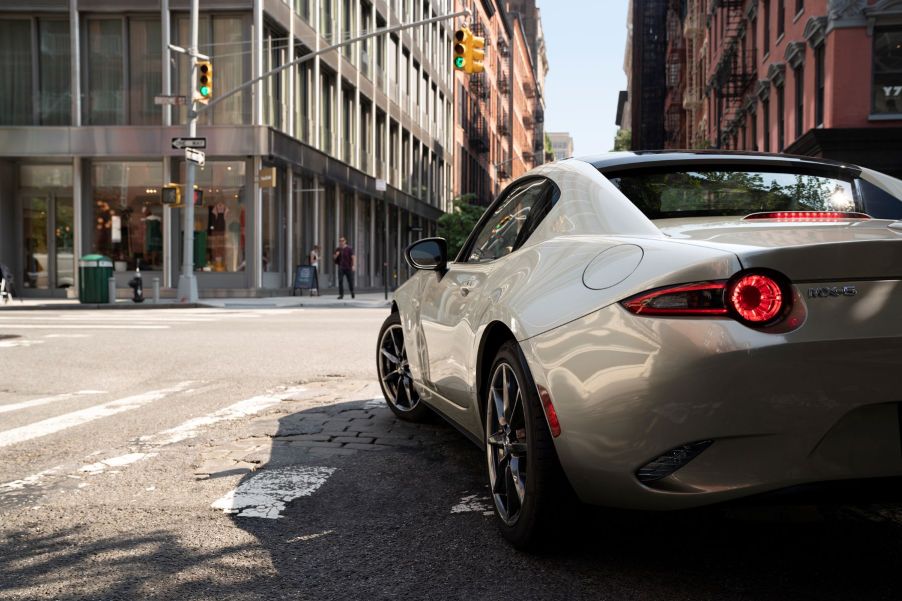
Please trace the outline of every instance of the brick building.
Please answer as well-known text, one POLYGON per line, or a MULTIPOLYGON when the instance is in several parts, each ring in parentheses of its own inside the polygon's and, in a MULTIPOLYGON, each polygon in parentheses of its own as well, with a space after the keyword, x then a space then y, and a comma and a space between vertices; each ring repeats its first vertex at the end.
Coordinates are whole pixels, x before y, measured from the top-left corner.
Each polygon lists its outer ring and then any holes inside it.
POLYGON ((544 122, 544 107, 540 88, 536 84, 536 71, 519 14, 507 12, 504 4, 495 0, 456 1, 456 10, 469 8, 473 15, 469 25, 475 35, 485 38, 485 72, 473 75, 457 71, 455 83, 455 164, 454 189, 459 194, 476 194, 478 204, 489 204, 509 181, 544 161, 544 147, 536 149, 536 121, 544 122))
MULTIPOLYGON (((683 27, 668 27, 668 35, 680 37, 685 50, 685 68, 673 82, 668 80, 668 93, 683 87, 681 119, 671 118, 671 103, 664 121, 668 146, 710 147, 808 155, 836 159, 864 165, 896 175, 902 175, 902 161, 897 160, 902 150, 902 0, 678 0, 671 2, 670 17, 678 15, 683 27)), ((668 65, 677 42, 669 38, 665 55, 668 65)))

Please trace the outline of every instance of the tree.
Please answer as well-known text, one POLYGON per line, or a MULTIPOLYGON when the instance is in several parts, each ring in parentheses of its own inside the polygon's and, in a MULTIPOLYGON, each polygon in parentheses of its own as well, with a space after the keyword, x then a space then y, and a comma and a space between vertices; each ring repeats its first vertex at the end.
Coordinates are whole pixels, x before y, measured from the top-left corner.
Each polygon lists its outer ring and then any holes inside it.
POLYGON ((630 150, 631 142, 631 130, 622 128, 618 130, 615 139, 613 151, 626 151, 630 150))
POLYGON ((470 203, 477 198, 475 194, 465 194, 454 199, 452 211, 441 216, 438 220, 438 235, 447 241, 449 257, 456 257, 469 235, 484 212, 484 208, 470 203))

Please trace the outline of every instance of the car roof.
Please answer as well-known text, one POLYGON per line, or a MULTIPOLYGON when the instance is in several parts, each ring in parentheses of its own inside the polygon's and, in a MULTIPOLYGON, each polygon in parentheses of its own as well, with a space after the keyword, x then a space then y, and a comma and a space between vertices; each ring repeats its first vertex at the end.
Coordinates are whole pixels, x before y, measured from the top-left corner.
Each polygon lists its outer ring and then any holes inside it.
POLYGON ((779 167, 786 168, 842 170, 853 176, 859 175, 862 169, 858 166, 831 160, 811 157, 768 153, 718 150, 677 150, 675 151, 643 151, 615 152, 576 158, 592 165, 602 171, 611 171, 634 168, 701 164, 710 165, 727 165, 747 167, 779 167))

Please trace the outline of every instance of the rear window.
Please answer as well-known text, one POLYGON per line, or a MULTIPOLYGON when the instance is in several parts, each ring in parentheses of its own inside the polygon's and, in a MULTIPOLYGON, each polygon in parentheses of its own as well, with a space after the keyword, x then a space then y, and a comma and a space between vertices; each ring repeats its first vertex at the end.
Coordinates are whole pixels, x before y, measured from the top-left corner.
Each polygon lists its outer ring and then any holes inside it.
POLYGON ((861 210, 857 205, 851 181, 820 175, 810 174, 729 170, 697 170, 689 171, 632 170, 618 173, 605 173, 607 178, 650 219, 716 216, 741 216, 764 211, 852 211, 861 210))

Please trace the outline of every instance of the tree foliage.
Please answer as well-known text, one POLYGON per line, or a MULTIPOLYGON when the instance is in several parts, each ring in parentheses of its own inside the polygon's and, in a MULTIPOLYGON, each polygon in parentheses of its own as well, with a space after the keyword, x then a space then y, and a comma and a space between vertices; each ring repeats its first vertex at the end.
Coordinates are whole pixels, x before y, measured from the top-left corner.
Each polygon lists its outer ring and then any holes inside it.
POLYGON ((471 203, 477 199, 476 194, 465 194, 454 199, 452 211, 441 216, 438 220, 438 235, 447 241, 449 257, 456 257, 469 235, 484 212, 484 208, 471 203))
POLYGON ((630 150, 631 144, 631 130, 623 128, 618 130, 615 139, 613 151, 626 151, 630 150))

